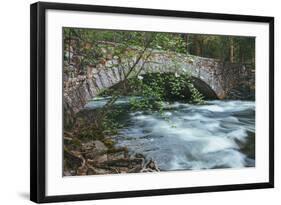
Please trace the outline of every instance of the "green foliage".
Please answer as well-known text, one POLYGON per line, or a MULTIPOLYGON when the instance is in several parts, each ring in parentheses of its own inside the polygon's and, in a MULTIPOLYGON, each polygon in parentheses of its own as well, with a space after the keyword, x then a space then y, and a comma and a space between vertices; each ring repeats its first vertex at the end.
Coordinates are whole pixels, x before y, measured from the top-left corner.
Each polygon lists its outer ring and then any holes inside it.
POLYGON ((203 104, 205 103, 204 98, 204 97, 194 86, 190 79, 187 79, 187 83, 186 81, 188 87, 191 92, 191 98, 193 103, 198 104, 203 104))
POLYGON ((130 99, 130 105, 132 110, 157 111, 163 119, 170 123, 172 127, 175 127, 167 115, 165 115, 165 102, 167 101, 166 96, 171 94, 176 97, 180 97, 182 99, 188 100, 188 102, 198 104, 204 104, 204 98, 202 94, 195 88, 192 82, 190 74, 187 73, 183 75, 175 74, 159 74, 148 74, 144 77, 142 76, 138 78, 133 78, 129 80, 129 83, 133 89, 133 95, 130 99), (191 94, 191 98, 189 99, 184 96, 183 93, 185 89, 189 89, 191 94), (167 89, 168 86, 171 89, 168 91, 167 89), (148 81, 142 78, 148 78, 148 81), (170 94, 166 92, 168 92, 172 92, 170 94))
POLYGON ((118 118, 118 116, 122 111, 119 109, 112 109, 111 112, 104 117, 101 125, 102 125, 103 134, 106 135, 115 135, 117 134, 119 129, 123 128, 123 124, 119 123, 116 119, 118 118))
POLYGON ((140 86, 138 90, 142 91, 139 93, 141 97, 140 99, 139 96, 134 96, 130 98, 130 103, 131 109, 135 111, 138 110, 151 111, 153 110, 158 112, 163 119, 170 123, 172 127, 174 127, 173 123, 171 121, 164 111, 164 104, 165 106, 164 99, 165 92, 164 87, 164 83, 163 79, 159 77, 160 78, 154 79, 152 79, 149 84, 145 84, 142 80, 138 79, 136 80, 138 85, 140 86))
POLYGON ((147 84, 143 83, 143 81, 139 79, 131 79, 129 83, 133 83, 136 88, 135 83, 136 81, 137 85, 137 89, 138 93, 141 97, 141 99, 137 98, 140 96, 132 97, 130 101, 131 107, 131 109, 136 110, 148 110, 157 109, 162 110, 164 97, 163 99, 164 93, 163 86, 161 86, 161 81, 160 81, 153 79, 147 84))
POLYGON ((176 72, 176 74, 169 77, 169 82, 171 89, 171 93, 176 96, 178 96, 182 98, 186 97, 182 94, 184 89, 188 88, 191 94, 191 99, 189 99, 189 102, 192 103, 199 104, 203 104, 204 102, 204 97, 194 86, 192 82, 190 74, 182 75, 178 75, 176 72))
POLYGON ((176 52, 181 53, 186 53, 186 45, 183 38, 182 38, 180 34, 161 33, 157 33, 155 37, 155 38, 153 46, 156 49, 163 50, 167 50, 176 52))

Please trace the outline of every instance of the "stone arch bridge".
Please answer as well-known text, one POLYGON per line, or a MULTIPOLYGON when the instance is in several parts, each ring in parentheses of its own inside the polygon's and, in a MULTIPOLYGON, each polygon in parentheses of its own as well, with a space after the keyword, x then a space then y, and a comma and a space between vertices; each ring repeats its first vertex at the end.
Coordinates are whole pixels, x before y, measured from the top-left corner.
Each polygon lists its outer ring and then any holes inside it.
MULTIPOLYGON (((145 61, 142 59, 137 62, 137 56, 131 58, 128 62, 120 64, 117 59, 112 58, 95 66, 87 66, 86 72, 78 74, 74 76, 71 72, 67 74, 64 73, 64 103, 64 119, 66 124, 70 123, 77 112, 78 113, 84 107, 86 103, 106 88, 111 87, 119 82, 123 81, 131 66, 136 62, 135 69, 136 71, 142 68, 139 75, 149 73, 174 73, 179 75, 188 72, 191 76, 201 80, 209 86, 220 99, 227 97, 228 92, 231 88, 236 86, 237 82, 249 75, 249 70, 244 65, 238 64, 223 63, 216 59, 206 58, 184 54, 180 54, 164 51, 152 51, 150 57, 145 61)), ((74 71, 78 69, 73 65, 65 64, 64 69, 70 71, 74 71)))

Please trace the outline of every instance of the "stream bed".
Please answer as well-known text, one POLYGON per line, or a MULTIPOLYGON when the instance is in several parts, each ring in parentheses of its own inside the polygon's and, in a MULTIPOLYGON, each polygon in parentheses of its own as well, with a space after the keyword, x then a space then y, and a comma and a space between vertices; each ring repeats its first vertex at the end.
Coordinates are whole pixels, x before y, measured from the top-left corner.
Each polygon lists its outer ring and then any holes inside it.
MULTIPOLYGON (((212 101, 208 101, 203 105, 196 105, 185 103, 176 102, 170 103, 165 103, 165 108, 164 112, 169 120, 165 120, 158 112, 154 111, 135 112, 129 110, 129 103, 130 97, 121 97, 115 103, 115 109, 124 109, 115 120, 124 125, 119 131, 117 135, 113 137, 117 147, 127 147, 130 153, 142 153, 146 158, 155 160, 158 166, 161 171, 182 170, 194 170, 224 168, 232 168, 255 167, 255 101, 239 101, 235 100, 227 101, 218 100, 212 101)), ((95 98, 86 105, 86 109, 94 110, 103 106, 110 97, 95 98)))

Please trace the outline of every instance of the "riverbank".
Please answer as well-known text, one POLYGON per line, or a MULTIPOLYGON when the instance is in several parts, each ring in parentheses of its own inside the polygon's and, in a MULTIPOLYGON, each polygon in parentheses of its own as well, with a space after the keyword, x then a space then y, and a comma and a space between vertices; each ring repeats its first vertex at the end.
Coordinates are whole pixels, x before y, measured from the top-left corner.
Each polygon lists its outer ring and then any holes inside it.
POLYGON ((116 148, 111 141, 110 137, 104 138, 103 141, 107 142, 107 145, 100 140, 91 140, 83 142, 74 137, 72 133, 68 132, 64 132, 64 168, 63 175, 66 176, 96 175, 109 174, 132 173, 153 172, 158 172, 160 171, 155 161, 146 159, 142 154, 137 153, 133 154, 129 154, 127 147, 120 147, 116 148))

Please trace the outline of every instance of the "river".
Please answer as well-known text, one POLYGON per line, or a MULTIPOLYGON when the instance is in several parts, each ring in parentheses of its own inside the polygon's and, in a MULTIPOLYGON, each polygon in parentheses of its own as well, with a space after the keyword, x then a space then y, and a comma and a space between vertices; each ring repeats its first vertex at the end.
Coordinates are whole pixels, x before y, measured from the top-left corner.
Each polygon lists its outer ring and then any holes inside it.
MULTIPOLYGON (((125 125, 113 139, 116 143, 116 146, 127 147, 131 153, 142 153, 146 158, 155 160, 161 171, 182 170, 195 170, 221 168, 236 168, 251 167, 255 166, 255 105, 254 101, 221 101, 223 100, 208 101, 203 105, 198 105, 176 102, 165 104, 165 116, 169 116, 170 122, 162 118, 158 112, 153 111, 137 112, 130 111, 129 107, 129 97, 121 97, 115 103, 115 109, 122 109, 122 111, 116 120, 125 125)), ((86 109, 94 110, 103 106, 110 97, 92 99, 86 106, 86 109)))

